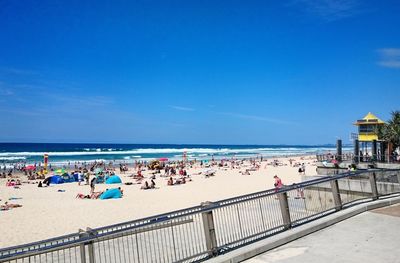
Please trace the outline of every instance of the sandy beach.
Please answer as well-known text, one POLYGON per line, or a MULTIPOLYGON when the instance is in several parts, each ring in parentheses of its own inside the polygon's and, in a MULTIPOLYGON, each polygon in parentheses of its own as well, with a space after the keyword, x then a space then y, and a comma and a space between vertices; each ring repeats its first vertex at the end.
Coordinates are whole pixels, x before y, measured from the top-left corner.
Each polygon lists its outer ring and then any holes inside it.
MULTIPOLYGON (((0 179, 0 194, 1 204, 10 199, 17 198, 8 202, 22 205, 22 207, 0 212, 0 248, 22 244, 76 232, 80 229, 93 228, 132 220, 197 205, 205 201, 213 201, 273 188, 274 180, 273 176, 278 175, 286 185, 302 181, 303 176, 298 174, 298 167, 290 167, 289 158, 275 158, 283 165, 275 166, 270 164, 273 159, 263 160, 258 171, 251 171, 249 175, 243 175, 238 171, 243 171, 249 163, 245 162, 241 169, 233 169, 229 167, 215 168, 216 172, 215 176, 209 177, 199 174, 204 168, 194 167, 187 170, 192 180, 182 185, 167 186, 167 177, 157 176, 155 182, 158 189, 140 190, 141 184, 127 185, 121 184, 114 185, 96 184, 96 191, 116 187, 122 187, 124 194, 123 198, 106 200, 76 199, 78 193, 89 194, 91 186, 77 183, 61 184, 43 188, 38 188, 36 184, 23 183, 19 188, 5 187, 6 179, 0 179), (57 190, 66 190, 61 193, 57 190)), ((316 176, 315 156, 291 157, 296 162, 304 163, 306 167, 306 176, 316 176)), ((134 173, 131 166, 129 171, 124 174, 117 173, 124 183, 135 181, 127 175, 134 173)), ((150 176, 150 171, 145 171, 144 175, 146 179, 150 176)), ((28 181, 23 176, 20 181, 28 181)))

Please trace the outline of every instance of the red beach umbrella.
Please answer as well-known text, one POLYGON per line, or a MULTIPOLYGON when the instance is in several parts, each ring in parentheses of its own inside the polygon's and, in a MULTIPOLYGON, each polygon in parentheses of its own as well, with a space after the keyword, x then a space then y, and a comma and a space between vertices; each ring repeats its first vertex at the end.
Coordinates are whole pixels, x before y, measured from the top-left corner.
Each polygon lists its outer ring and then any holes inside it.
POLYGON ((29 165, 24 168, 26 170, 34 170, 37 168, 33 165, 29 165))
POLYGON ((159 161, 168 161, 168 158, 159 158, 159 161))

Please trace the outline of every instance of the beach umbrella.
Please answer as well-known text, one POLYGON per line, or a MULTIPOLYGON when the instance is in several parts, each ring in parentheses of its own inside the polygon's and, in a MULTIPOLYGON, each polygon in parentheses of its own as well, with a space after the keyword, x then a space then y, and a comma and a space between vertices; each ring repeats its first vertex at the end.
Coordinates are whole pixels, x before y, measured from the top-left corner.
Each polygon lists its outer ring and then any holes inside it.
POLYGON ((168 158, 162 157, 164 158, 159 158, 159 161, 165 162, 163 161, 168 161, 168 158))
POLYGON ((54 172, 57 174, 64 174, 65 173, 65 169, 58 169, 54 172))
POLYGON ((25 167, 25 170, 34 170, 37 168, 33 165, 29 165, 25 167))

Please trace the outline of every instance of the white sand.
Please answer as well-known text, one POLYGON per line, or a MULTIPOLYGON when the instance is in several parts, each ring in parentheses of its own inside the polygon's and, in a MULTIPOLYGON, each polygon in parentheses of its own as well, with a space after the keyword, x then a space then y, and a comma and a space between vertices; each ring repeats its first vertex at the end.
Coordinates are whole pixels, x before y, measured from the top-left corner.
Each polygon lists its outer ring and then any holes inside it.
MULTIPOLYGON (((241 175, 238 169, 217 169, 216 176, 206 178, 202 175, 192 175, 193 181, 183 185, 167 186, 167 178, 157 175, 156 184, 159 189, 151 190, 140 190, 140 185, 108 185, 100 184, 96 185, 96 191, 121 186, 124 190, 123 199, 101 200, 75 199, 77 193, 88 194, 91 188, 87 185, 79 186, 75 183, 55 185, 45 188, 39 188, 33 184, 24 184, 18 189, 5 186, 5 180, 1 178, 0 193, 1 205, 11 197, 19 197, 23 199, 8 202, 22 204, 23 207, 5 211, 0 211, 0 248, 31 242, 77 232, 79 228, 85 229, 89 227, 94 228, 132 220, 197 205, 205 201, 215 201, 227 198, 273 188, 274 181, 273 177, 276 173, 282 180, 285 185, 301 181, 301 177, 298 173, 298 167, 290 167, 288 159, 280 158, 283 163, 288 165, 274 167, 263 162, 260 170, 251 172, 251 175, 241 175), (58 192, 59 188, 66 192, 58 192)), ((304 160, 297 157, 292 159, 306 164, 306 174, 312 176, 316 174, 315 160, 308 157, 304 160)), ((133 182, 128 176, 129 172, 124 175, 119 174, 123 182, 133 182)), ((189 174, 195 173, 204 170, 199 168, 189 169, 189 174)))

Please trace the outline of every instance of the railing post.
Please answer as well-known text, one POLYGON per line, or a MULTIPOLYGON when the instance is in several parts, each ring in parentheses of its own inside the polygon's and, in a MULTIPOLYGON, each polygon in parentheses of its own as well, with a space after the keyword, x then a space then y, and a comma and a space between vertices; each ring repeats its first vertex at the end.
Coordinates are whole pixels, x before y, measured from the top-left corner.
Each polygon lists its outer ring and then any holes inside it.
MULTIPOLYGON (((94 248, 93 241, 89 241, 88 246, 89 263, 95 263, 95 259, 94 248)), ((86 231, 90 237, 91 236, 92 236, 96 234, 91 228, 87 227, 86 231)))
POLYGON ((336 145, 336 149, 337 155, 336 160, 339 162, 343 161, 342 160, 342 140, 340 139, 338 139, 336 145))
POLYGON ((373 172, 369 174, 369 178, 371 186, 372 194, 372 199, 374 200, 378 199, 378 193, 376 181, 376 176, 375 172, 373 172))
MULTIPOLYGON (((213 216, 213 212, 211 209, 210 211, 204 212, 202 214, 203 227, 204 229, 206 244, 207 251, 209 251, 209 255, 213 257, 217 255, 218 254, 217 247, 217 243, 213 216)), ((210 202, 206 202, 201 204, 201 205, 205 207, 210 206, 213 204, 210 202)))
POLYGON ((330 182, 333 196, 334 204, 335 202, 335 207, 336 211, 338 211, 342 209, 342 203, 339 188, 338 184, 338 180, 334 180, 330 182))
MULTIPOLYGON (((80 246, 80 251, 81 263, 85 263, 86 261, 86 252, 85 243, 81 243, 80 246)), ((79 230, 79 238, 86 237, 87 235, 87 234, 84 230, 80 229, 79 230)))
POLYGON ((278 197, 282 215, 282 217, 285 229, 290 229, 291 227, 290 211, 289 210, 288 200, 287 193, 285 193, 287 192, 277 193, 278 197))
POLYGON ((397 179, 397 183, 399 183, 400 185, 400 171, 398 170, 396 171, 397 179))
POLYGON ((356 164, 360 162, 359 149, 359 141, 360 140, 356 139, 354 141, 354 161, 356 164))

